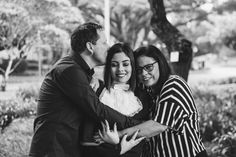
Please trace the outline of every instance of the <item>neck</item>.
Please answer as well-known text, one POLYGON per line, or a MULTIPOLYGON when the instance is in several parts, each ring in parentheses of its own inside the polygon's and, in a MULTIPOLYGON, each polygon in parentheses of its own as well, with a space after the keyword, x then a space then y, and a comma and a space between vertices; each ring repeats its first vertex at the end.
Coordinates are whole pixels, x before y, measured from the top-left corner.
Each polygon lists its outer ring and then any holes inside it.
POLYGON ((151 87, 152 93, 152 95, 157 96, 158 92, 158 89, 154 86, 151 87))
POLYGON ((80 54, 83 59, 88 65, 90 68, 91 69, 95 67, 96 66, 97 66, 95 62, 93 60, 91 56, 88 56, 82 53, 83 54, 80 54))

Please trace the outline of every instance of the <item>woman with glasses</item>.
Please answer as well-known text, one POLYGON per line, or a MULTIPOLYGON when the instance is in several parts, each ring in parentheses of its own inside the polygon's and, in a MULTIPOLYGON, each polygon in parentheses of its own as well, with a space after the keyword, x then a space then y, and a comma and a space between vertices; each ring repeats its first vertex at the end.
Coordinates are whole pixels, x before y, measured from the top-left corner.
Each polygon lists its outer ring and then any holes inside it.
POLYGON ((171 75, 171 71, 167 62, 164 56, 160 50, 154 46, 150 45, 138 48, 134 53, 135 55, 137 77, 139 81, 139 86, 143 86, 147 93, 149 93, 150 99, 152 103, 150 120, 130 128, 124 130, 120 132, 120 135, 126 134, 130 135, 139 128, 138 136, 145 136, 146 138, 150 138, 149 149, 146 149, 146 156, 151 157, 163 157, 167 156, 172 157, 206 157, 207 155, 205 148, 202 142, 199 128, 198 113, 197 109, 195 105, 191 90, 185 81, 180 77, 175 75, 171 75))

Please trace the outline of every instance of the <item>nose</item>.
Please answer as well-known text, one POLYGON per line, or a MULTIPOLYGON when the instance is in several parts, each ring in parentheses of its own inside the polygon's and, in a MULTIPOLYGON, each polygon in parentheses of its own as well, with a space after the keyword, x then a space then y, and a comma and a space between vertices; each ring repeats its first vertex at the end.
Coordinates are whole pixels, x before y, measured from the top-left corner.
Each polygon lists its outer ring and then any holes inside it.
POLYGON ((149 73, 144 69, 142 69, 142 72, 140 74, 144 76, 145 75, 149 73))
POLYGON ((124 66, 120 65, 119 65, 118 69, 119 71, 123 71, 124 70, 124 66))

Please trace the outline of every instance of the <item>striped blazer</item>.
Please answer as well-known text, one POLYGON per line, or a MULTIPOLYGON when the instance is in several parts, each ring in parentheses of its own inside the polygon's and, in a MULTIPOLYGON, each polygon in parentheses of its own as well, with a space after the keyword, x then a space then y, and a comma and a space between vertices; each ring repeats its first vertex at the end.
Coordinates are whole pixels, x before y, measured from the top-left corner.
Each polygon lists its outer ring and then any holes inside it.
POLYGON ((189 87, 185 81, 180 77, 175 75, 171 75, 164 85, 161 91, 160 96, 156 101, 156 105, 153 114, 153 120, 161 124, 168 126, 167 130, 156 136, 151 138, 150 142, 151 152, 151 156, 156 157, 194 157, 199 153, 205 150, 204 146, 201 139, 199 127, 198 112, 193 99, 192 93, 189 87))

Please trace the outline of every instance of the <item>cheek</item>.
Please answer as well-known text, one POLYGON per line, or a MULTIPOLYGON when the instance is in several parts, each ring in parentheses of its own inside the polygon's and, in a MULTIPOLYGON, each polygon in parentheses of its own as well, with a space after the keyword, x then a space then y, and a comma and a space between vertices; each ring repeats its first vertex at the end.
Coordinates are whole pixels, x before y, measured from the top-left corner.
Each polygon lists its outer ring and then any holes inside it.
POLYGON ((128 67, 128 71, 129 71, 131 75, 132 71, 132 67, 130 67, 132 66, 128 67))
POLYGON ((155 83, 158 81, 160 76, 159 71, 153 74, 154 75, 155 83))

